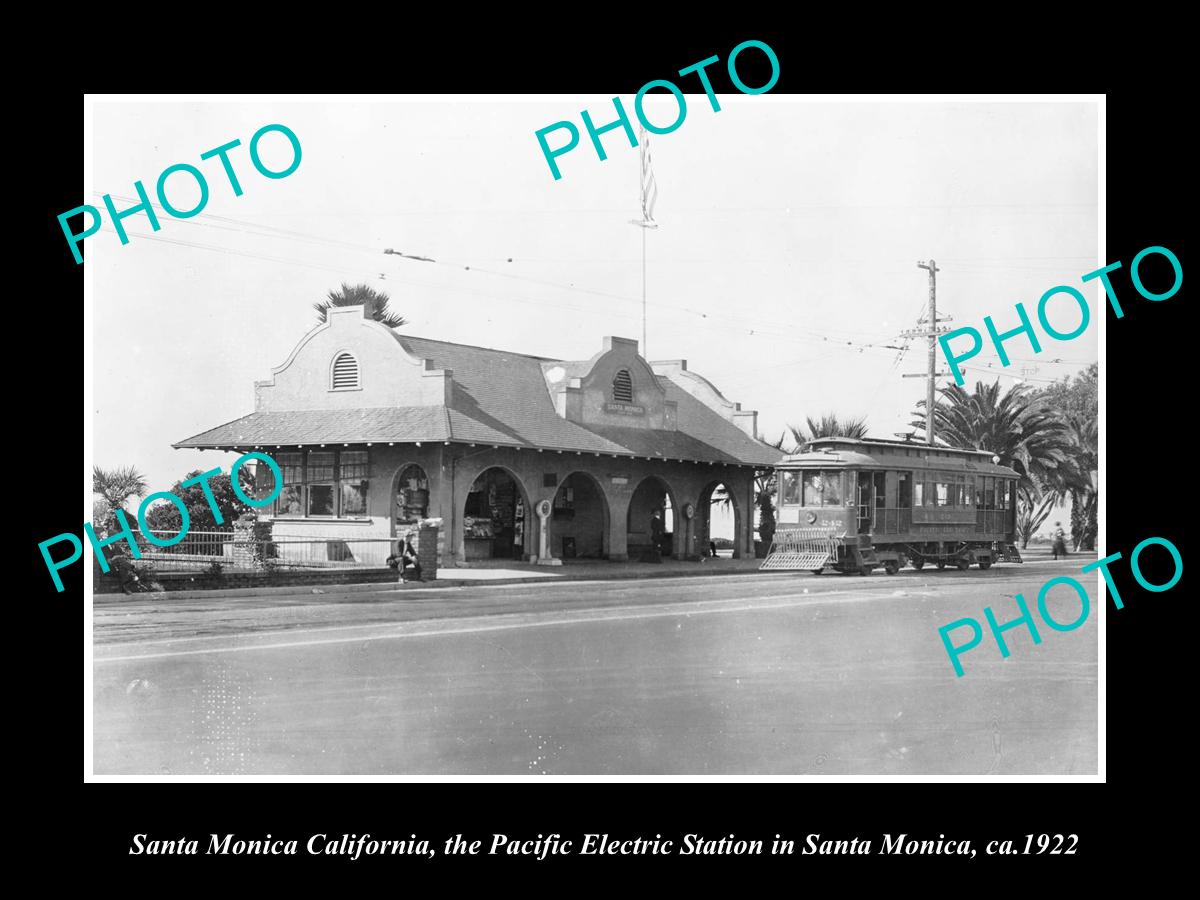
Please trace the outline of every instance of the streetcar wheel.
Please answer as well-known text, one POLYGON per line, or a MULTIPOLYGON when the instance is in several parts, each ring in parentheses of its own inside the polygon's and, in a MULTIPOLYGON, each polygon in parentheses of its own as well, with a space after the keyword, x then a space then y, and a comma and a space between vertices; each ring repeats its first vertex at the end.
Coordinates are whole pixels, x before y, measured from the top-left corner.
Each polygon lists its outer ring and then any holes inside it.
POLYGON ((978 565, 981 570, 985 570, 989 569, 992 564, 990 560, 981 560, 978 565))
POLYGON ((816 568, 811 570, 812 574, 817 575, 821 575, 824 571, 823 567, 821 568, 816 568))
POLYGON ((944 569, 946 564, 941 560, 936 561, 936 566, 939 571, 944 569))
POLYGON ((893 576, 897 574, 900 567, 898 562, 892 561, 888 561, 884 566, 886 574, 893 576))
POLYGON ((859 570, 859 574, 863 576, 870 576, 873 571, 873 566, 867 565, 862 565, 859 570))
POLYGON ((970 568, 971 563, 969 558, 962 558, 957 561, 957 568, 961 571, 966 571, 970 568))
POLYGON ((911 565, 915 570, 919 571, 923 568, 925 564, 925 560, 920 557, 916 557, 911 560, 911 565))

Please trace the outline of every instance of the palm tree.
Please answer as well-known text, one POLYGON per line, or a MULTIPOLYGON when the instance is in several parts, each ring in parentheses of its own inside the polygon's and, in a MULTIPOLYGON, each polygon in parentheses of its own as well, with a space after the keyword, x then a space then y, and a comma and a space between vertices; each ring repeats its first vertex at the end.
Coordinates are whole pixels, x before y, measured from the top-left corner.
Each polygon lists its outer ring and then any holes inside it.
MULTIPOLYGON (((1058 413, 1039 399, 1030 396, 1027 384, 1017 384, 1001 395, 998 377, 994 384, 977 383, 972 393, 957 385, 940 388, 934 411, 935 437, 948 446, 988 451, 999 458, 999 464, 1013 469, 1021 475, 1018 488, 1023 499, 1032 505, 1048 490, 1061 496, 1080 480, 1080 469, 1070 438, 1068 425, 1058 413)), ((924 432, 924 401, 919 401, 912 426, 924 432)))
POLYGON ((806 417, 807 432, 802 428, 792 425, 788 426, 796 445, 790 452, 795 453, 804 452, 811 441, 821 437, 842 437, 856 439, 865 438, 867 433, 867 422, 865 417, 849 418, 843 421, 835 413, 823 414, 819 420, 815 420, 811 417, 806 417))
POLYGON ((1035 503, 1021 501, 1016 523, 1017 534, 1021 540, 1022 549, 1027 548, 1029 542, 1037 531, 1044 523, 1054 508, 1056 499, 1053 494, 1048 493, 1035 503))
POLYGON ((1098 527, 1097 517, 1098 487, 1092 476, 1098 469, 1098 423, 1095 417, 1080 414, 1068 416, 1068 435, 1076 467, 1075 476, 1063 486, 1071 501, 1071 536, 1076 550, 1094 550, 1098 527))
POLYGON ((131 498, 145 496, 148 487, 144 476, 133 466, 105 470, 97 466, 93 470, 93 491, 100 499, 93 504, 94 525, 108 533, 116 531, 119 524, 115 514, 118 509, 124 512, 127 518, 131 515, 124 507, 131 498))
POLYGON ((377 291, 369 285, 361 284, 352 286, 343 282, 339 290, 330 290, 326 300, 314 304, 314 308, 317 312, 322 323, 326 321, 328 310, 335 307, 364 306, 364 317, 377 321, 389 328, 398 328, 408 321, 401 316, 391 312, 387 307, 390 299, 386 293, 377 291))

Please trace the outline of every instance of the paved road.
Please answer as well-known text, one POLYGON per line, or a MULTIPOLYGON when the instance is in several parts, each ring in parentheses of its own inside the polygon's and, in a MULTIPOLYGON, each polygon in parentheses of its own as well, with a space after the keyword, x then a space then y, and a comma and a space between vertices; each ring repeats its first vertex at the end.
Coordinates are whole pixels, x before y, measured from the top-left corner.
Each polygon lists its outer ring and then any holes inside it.
MULTIPOLYGON (((849 774, 930 775, 1095 774, 1097 765, 1097 621, 1094 579, 1085 576, 1094 609, 1085 626, 1065 634, 1042 627, 1043 643, 1034 647, 1028 633, 1007 632, 1014 655, 1004 661, 990 638, 963 658, 966 676, 955 678, 936 628, 992 605, 1003 623, 1019 591, 1034 605, 1038 587, 1054 575, 1079 573, 1080 559, 1065 563, 997 567, 987 572, 906 572, 894 577, 773 575, 386 591, 241 599, 129 601, 95 607, 94 762, 96 774, 849 774)), ((1076 619, 1079 604, 1068 589, 1054 592, 1049 608, 1063 623, 1076 619)))

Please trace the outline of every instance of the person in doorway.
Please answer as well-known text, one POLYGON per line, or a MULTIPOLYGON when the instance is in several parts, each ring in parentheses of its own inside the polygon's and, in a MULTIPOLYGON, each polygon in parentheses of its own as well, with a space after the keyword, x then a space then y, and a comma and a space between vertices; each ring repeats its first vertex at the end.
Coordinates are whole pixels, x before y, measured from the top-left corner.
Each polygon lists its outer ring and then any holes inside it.
POLYGON ((663 534, 662 516, 661 511, 656 509, 652 514, 650 525, 650 530, 652 547, 650 553, 650 560, 654 562, 661 562, 661 545, 663 534))
POLYGON ((1056 561, 1061 553, 1064 559, 1068 554, 1066 544, 1066 535, 1061 522, 1056 522, 1056 529, 1054 533, 1052 547, 1053 557, 1056 561))
POLYGON ((715 558, 718 556, 717 547, 714 541, 710 541, 709 548, 711 557, 715 558))

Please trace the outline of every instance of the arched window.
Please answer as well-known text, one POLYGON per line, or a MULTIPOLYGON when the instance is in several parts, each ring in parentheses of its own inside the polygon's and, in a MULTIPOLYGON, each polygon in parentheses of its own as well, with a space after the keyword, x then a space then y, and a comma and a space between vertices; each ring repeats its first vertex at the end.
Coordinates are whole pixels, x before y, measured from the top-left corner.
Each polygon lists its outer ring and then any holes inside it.
POLYGON ((625 369, 621 369, 615 375, 613 381, 613 402, 619 402, 632 403, 633 399, 633 389, 631 376, 629 371, 625 369))
POLYGON ((409 523, 416 522, 427 516, 429 504, 429 487, 427 475, 419 465, 413 464, 408 466, 401 472, 397 481, 396 510, 395 515, 397 523, 409 523))
POLYGON ((334 359, 331 371, 331 390, 348 390, 360 388, 360 379, 359 366, 355 357, 347 352, 342 352, 334 359))

